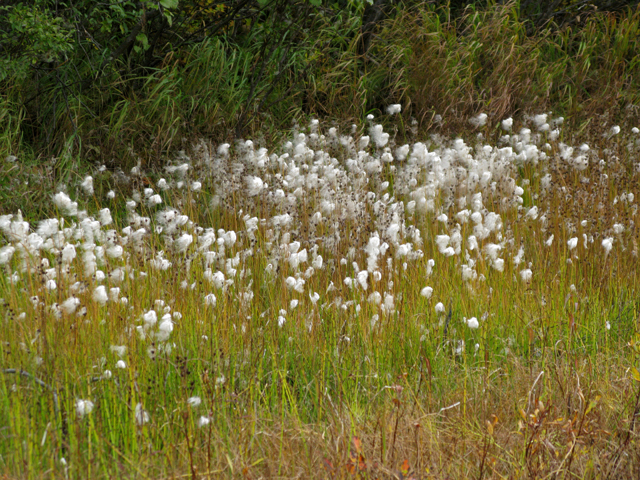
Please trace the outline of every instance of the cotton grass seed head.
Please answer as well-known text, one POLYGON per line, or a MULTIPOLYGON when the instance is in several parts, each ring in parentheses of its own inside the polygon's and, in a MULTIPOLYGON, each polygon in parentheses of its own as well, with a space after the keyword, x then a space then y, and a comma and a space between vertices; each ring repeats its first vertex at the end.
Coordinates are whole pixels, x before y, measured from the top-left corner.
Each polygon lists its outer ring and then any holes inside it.
POLYGON ((94 403, 90 400, 78 399, 75 404, 77 416, 80 418, 82 418, 92 412, 94 407, 94 403))

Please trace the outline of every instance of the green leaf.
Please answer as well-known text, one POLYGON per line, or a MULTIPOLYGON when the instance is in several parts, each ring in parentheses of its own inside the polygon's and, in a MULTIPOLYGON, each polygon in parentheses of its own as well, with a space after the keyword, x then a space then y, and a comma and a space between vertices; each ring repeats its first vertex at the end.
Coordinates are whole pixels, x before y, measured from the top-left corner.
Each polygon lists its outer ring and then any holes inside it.
POLYGON ((179 0, 160 0, 160 4, 165 8, 170 9, 175 8, 178 6, 179 0))
POLYGON ((140 42, 145 50, 147 50, 149 47, 149 43, 146 34, 141 32, 136 37, 136 41, 140 42))
POLYGON ((322 0, 309 0, 309 2, 313 5, 317 7, 322 5, 322 0))
POLYGON ((632 376, 635 381, 640 382, 640 372, 636 367, 632 366, 631 369, 632 376))

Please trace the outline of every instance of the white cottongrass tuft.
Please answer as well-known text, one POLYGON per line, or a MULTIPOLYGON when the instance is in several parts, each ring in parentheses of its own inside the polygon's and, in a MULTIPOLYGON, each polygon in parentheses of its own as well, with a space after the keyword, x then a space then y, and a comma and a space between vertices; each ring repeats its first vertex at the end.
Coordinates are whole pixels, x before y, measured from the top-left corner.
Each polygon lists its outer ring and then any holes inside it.
POLYGON ((148 412, 144 409, 141 403, 138 403, 135 408, 135 415, 136 423, 141 426, 142 425, 148 423, 150 420, 150 416, 148 412))
POLYGON ((371 127, 369 132, 371 138, 379 149, 383 147, 388 143, 389 138, 389 134, 383 131, 383 126, 379 124, 371 127))
POLYGON ((545 241, 545 245, 548 247, 550 247, 552 245, 554 238, 554 234, 553 234, 545 241))
POLYGON ((54 195, 54 202, 57 207, 61 210, 68 215, 73 216, 77 215, 78 211, 78 206, 77 202, 73 202, 66 193, 60 192, 54 195))
POLYGON ((433 292, 433 288, 428 286, 421 289, 420 294, 423 298, 424 297, 428 299, 431 298, 433 292))
POLYGON ((476 317, 472 317, 466 320, 467 326, 471 329, 475 330, 475 329, 479 328, 479 323, 476 317))
POLYGON ((401 112, 401 105, 399 104, 392 104, 388 106, 386 110, 389 115, 393 115, 401 112))
POLYGON ((484 126, 487 122, 488 117, 486 113, 481 113, 474 117, 469 120, 469 121, 475 128, 479 128, 484 126))
POLYGON ((186 252, 186 251, 193 241, 193 235, 185 233, 178 238, 174 241, 174 246, 176 253, 182 253, 186 252))
POLYGON ((567 241, 567 244, 569 248, 569 250, 573 250, 577 246, 578 242, 578 238, 577 237, 573 237, 567 241))
POLYGON ((529 283, 532 277, 532 270, 530 269, 524 269, 520 271, 520 276, 522 280, 523 281, 529 283))
POLYGON ((513 119, 510 117, 501 122, 501 126, 503 130, 508 131, 509 131, 512 129, 513 123, 513 119))
POLYGON ((15 251, 14 247, 10 245, 0 248, 0 265, 3 265, 9 263, 15 251))
POLYGON ((106 286, 101 285, 97 287, 96 287, 94 291, 92 296, 93 300, 102 305, 106 304, 108 300, 108 295, 106 290, 106 286))
POLYGON ((72 296, 62 302, 61 307, 64 312, 68 315, 74 314, 77 308, 80 304, 80 300, 77 298, 72 296))
POLYGON ((194 408, 200 406, 202 402, 201 398, 197 396, 193 396, 193 397, 188 398, 187 402, 190 407, 194 408))
POLYGON ((78 399, 75 404, 77 416, 80 418, 82 418, 92 412, 94 407, 94 403, 90 400, 78 399))
POLYGON ((443 314, 445 313, 445 307, 443 303, 442 302, 438 302, 435 306, 435 309, 436 313, 443 314))
POLYGON ((90 196, 93 195, 94 191, 93 184, 93 178, 90 176, 86 176, 81 184, 81 186, 85 193, 90 196))
POLYGON ((252 197, 260 194, 265 186, 264 182, 259 177, 253 176, 246 177, 247 190, 247 194, 252 197))
POLYGON ((205 305, 210 306, 215 306, 217 301, 216 297, 213 293, 209 293, 204 297, 205 305))
POLYGON ((602 241, 602 246, 604 249, 606 254, 608 255, 612 248, 613 244, 613 238, 610 237, 603 240, 602 241))
POLYGON ((109 208, 104 208, 99 211, 98 216, 100 222, 103 226, 110 225, 113 221, 110 210, 109 208))

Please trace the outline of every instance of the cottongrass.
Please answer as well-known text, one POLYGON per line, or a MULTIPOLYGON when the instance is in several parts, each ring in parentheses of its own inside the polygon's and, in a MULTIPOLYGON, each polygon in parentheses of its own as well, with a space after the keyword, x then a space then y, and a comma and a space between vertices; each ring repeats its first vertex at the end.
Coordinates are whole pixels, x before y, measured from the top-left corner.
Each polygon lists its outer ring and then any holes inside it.
MULTIPOLYGON (((573 359, 568 369, 606 354, 617 360, 602 364, 601 374, 630 389, 621 349, 633 333, 637 304, 631 293, 637 288, 638 224, 634 190, 640 170, 627 168, 640 150, 637 131, 611 130, 597 143, 575 147, 557 141, 562 122, 540 113, 518 126, 513 119, 500 120, 503 135, 492 144, 482 136, 474 143, 437 137, 402 145, 370 117, 367 137, 340 133, 335 127, 323 134, 317 121, 272 151, 245 140, 214 147, 203 140, 166 167, 163 178, 124 197, 107 192, 110 208, 98 208, 94 218, 62 190, 53 196, 60 215, 31 226, 19 212, 0 216, 2 280, 0 295, 5 310, 3 362, 35 371, 76 404, 50 407, 61 423, 60 409, 74 408, 78 417, 92 420, 56 430, 60 443, 77 441, 66 457, 71 466, 92 463, 83 435, 134 463, 143 457, 139 445, 152 450, 180 444, 177 462, 207 462, 207 468, 233 451, 224 469, 242 465, 257 475, 268 475, 278 462, 289 475, 294 473, 295 428, 303 429, 312 447, 324 451, 311 425, 325 423, 332 432, 360 430, 373 446, 389 428, 374 424, 394 418, 407 432, 395 432, 396 446, 386 438, 379 464, 396 468, 400 455, 425 463, 424 451, 432 449, 444 463, 446 451, 429 432, 454 428, 445 415, 455 415, 462 425, 483 425, 491 413, 505 419, 505 431, 484 443, 515 451, 511 430, 536 443, 533 427, 560 397, 553 382, 533 385, 510 399, 524 410, 514 421, 507 412, 486 410, 502 404, 493 393, 509 375, 530 381, 521 362, 540 368, 554 355, 573 359), (287 437, 287 456, 271 459, 276 438, 287 437), (251 446, 255 440, 268 453, 263 471, 251 446), (244 423, 269 434, 248 441, 244 423), (283 437, 264 426, 277 419, 283 437), (216 453, 192 455, 194 446, 216 453), (234 441, 244 442, 245 450, 233 450, 234 441)), ((16 415, 11 438, 0 440, 2 458, 11 458, 13 472, 35 456, 17 445, 27 437, 28 416, 18 399, 34 407, 39 393, 14 388, 5 377, 3 415, 16 415)), ((571 414, 606 429, 619 428, 603 409, 601 420, 591 417, 572 396, 573 387, 564 391, 571 414)), ((567 456, 566 443, 555 436, 535 445, 563 453, 536 469, 568 468, 556 460, 567 456)), ((530 468, 496 449, 491 455, 504 471, 530 468)), ((598 382, 582 369, 555 382, 598 382)), ((349 467, 348 440, 340 436, 337 461, 349 467)), ((495 120, 481 114, 471 119, 474 127, 488 131, 495 120)), ((96 194, 89 176, 79 186, 86 196, 96 194)), ((46 413, 29 410, 46 428, 46 413)), ((457 474, 464 476, 466 460, 459 460, 457 474)), ((620 419, 622 403, 610 400, 620 419)), ((402 110, 393 104, 386 112, 393 116, 402 110)), ((45 443, 45 457, 57 450, 45 443)), ((317 466, 311 458, 306 468, 312 473, 317 466)), ((576 462, 586 472, 587 460, 576 462)))

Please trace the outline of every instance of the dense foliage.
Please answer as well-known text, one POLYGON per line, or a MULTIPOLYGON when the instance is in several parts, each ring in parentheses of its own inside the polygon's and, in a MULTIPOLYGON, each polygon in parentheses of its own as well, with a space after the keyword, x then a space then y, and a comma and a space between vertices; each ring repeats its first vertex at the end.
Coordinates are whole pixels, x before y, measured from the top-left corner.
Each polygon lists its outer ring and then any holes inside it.
MULTIPOLYGON (((439 24, 450 25, 463 32, 470 14, 480 9, 504 8, 491 2, 366 0, 155 0, 107 2, 38 0, 23 2, 13 0, 4 4, 0 18, 0 116, 7 127, 0 143, 2 157, 26 153, 61 155, 70 152, 92 155, 95 159, 127 150, 127 142, 133 141, 146 159, 157 159, 181 138, 227 131, 239 136, 268 123, 277 129, 289 127, 292 119, 311 114, 352 121, 383 107, 387 98, 410 100, 416 93, 407 77, 420 32, 398 39, 401 30, 385 31, 385 21, 420 16, 420 12, 436 12, 439 24)), ((612 0, 542 2, 538 0, 525 0, 510 6, 514 21, 521 24, 523 35, 538 35, 542 28, 581 26, 597 11, 627 11, 635 2, 612 0)), ((413 116, 424 119, 432 105, 419 105, 413 116)), ((460 80, 468 83, 475 70, 460 80)), ((505 39, 495 38, 496 47, 505 39)))

